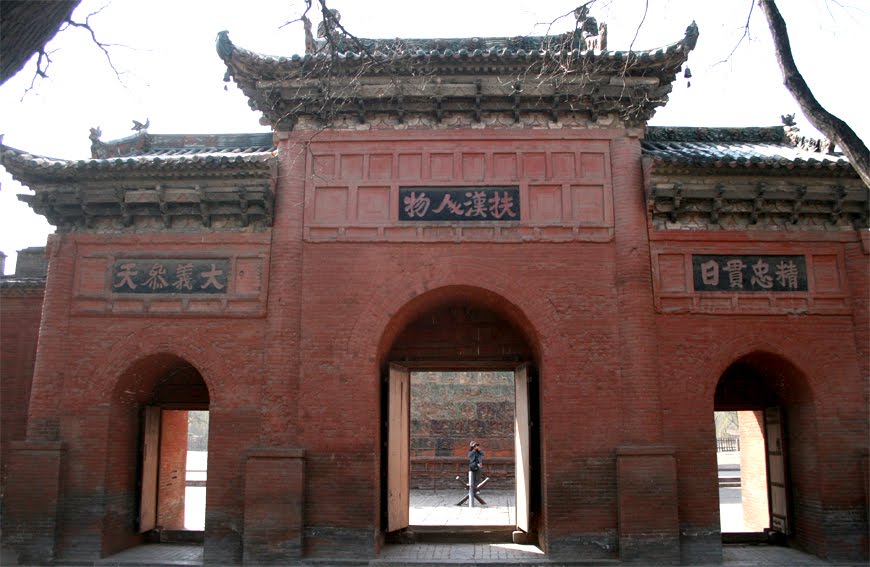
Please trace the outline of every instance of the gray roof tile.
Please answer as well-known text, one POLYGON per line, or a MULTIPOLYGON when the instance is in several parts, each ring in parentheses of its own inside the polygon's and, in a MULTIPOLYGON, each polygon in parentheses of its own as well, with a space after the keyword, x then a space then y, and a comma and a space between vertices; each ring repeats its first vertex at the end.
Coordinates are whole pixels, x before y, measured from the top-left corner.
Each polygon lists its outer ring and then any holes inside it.
POLYGON ((643 154, 653 159, 654 163, 665 166, 682 166, 730 169, 780 169, 819 169, 853 171, 851 165, 842 153, 834 151, 827 142, 797 137, 793 130, 782 127, 756 128, 703 128, 681 127, 648 127, 642 146, 643 154))

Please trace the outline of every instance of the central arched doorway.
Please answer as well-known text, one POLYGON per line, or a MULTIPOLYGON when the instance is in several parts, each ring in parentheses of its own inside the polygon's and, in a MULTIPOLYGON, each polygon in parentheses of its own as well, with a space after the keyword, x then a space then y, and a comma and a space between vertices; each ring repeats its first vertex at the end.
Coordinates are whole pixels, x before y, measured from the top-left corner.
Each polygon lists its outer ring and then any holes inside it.
MULTIPOLYGON (((525 543, 536 543, 541 513, 539 374, 530 326, 517 308, 496 294, 475 288, 453 287, 432 291, 411 301, 393 319, 382 359, 382 503, 382 530, 389 535, 420 533, 420 526, 414 526, 410 512, 412 490, 421 483, 411 475, 442 475, 426 481, 436 487, 467 476, 469 439, 483 438, 485 450, 495 457, 483 466, 492 481, 491 490, 511 490, 511 509, 506 538, 525 543), (412 424, 416 432, 422 422, 428 422, 436 439, 437 452, 421 450, 419 436, 412 436, 412 424), (468 391, 488 400, 475 405, 462 398, 468 391), (477 395, 488 387, 492 395, 477 395), (440 374, 435 387, 431 376, 440 374)), ((445 524, 440 531, 473 538, 474 530, 460 522, 445 524)), ((454 482, 457 502, 463 489, 454 482)))

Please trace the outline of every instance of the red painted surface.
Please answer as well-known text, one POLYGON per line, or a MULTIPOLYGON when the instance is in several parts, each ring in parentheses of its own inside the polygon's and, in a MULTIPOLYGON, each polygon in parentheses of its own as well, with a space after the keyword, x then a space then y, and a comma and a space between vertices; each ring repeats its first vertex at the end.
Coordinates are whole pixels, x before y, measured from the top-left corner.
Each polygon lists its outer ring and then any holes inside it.
POLYGON ((31 383, 35 361, 44 290, 37 288, 19 291, 4 290, 1 298, 0 335, 0 399, 2 403, 0 414, 0 494, 6 494, 7 471, 13 442, 24 440, 26 435, 27 409, 30 397, 31 383))
POLYGON ((39 486, 57 486, 58 501, 40 498, 38 507, 25 509, 19 496, 4 499, 8 517, 39 516, 24 539, 55 542, 49 552, 65 560, 91 560, 142 541, 134 528, 139 412, 166 379, 191 365, 207 390, 181 390, 180 399, 210 412, 205 562, 227 564, 296 556, 373 557, 384 539, 383 374, 388 362, 410 360, 499 366, 531 361, 535 374, 537 466, 534 470, 533 521, 545 551, 555 557, 641 557, 654 552, 693 561, 721 558, 713 416, 716 386, 726 369, 741 359, 764 376, 787 411, 797 546, 825 556, 867 556, 866 507, 861 466, 867 439, 867 250, 857 234, 651 232, 648 228, 638 140, 619 130, 584 131, 330 133, 281 135, 274 227, 261 232, 103 235, 72 234, 54 237, 28 416, 27 442, 62 442, 63 451, 48 455, 13 445, 11 459, 18 480, 49 475, 39 486), (806 254, 813 271, 810 291, 787 298, 769 295, 708 297, 694 293, 680 267, 696 252, 717 253, 806 254), (228 257, 233 270, 225 299, 134 298, 112 295, 106 271, 115 257, 228 257), (509 184, 520 186, 522 218, 510 225, 416 225, 397 221, 399 186, 509 184), (283 522, 259 524, 273 510, 283 522))

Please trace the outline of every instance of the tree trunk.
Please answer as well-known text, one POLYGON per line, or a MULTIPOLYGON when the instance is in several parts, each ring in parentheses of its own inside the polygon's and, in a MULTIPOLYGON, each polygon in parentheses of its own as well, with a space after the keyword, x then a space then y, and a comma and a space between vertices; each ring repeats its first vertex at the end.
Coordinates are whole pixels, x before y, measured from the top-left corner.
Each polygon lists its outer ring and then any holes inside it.
POLYGON ((780 13, 774 0, 757 0, 765 15, 773 38, 776 56, 782 72, 784 84, 798 103, 801 109, 813 126, 841 148, 867 187, 870 188, 870 152, 867 147, 847 123, 827 111, 815 98, 809 87, 797 68, 792 53, 785 22, 780 13))
POLYGON ((69 19, 81 0, 3 0, 0 9, 0 85, 21 69, 34 54, 43 51, 46 45, 54 36, 63 22, 69 19))

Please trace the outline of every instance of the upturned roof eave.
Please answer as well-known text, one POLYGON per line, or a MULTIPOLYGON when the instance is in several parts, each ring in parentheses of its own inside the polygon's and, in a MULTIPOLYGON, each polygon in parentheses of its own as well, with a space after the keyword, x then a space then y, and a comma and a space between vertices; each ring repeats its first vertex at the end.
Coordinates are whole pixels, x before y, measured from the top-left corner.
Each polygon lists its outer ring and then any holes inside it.
MULTIPOLYGON (((335 53, 322 51, 314 54, 275 56, 257 53, 237 46, 231 42, 227 32, 221 32, 218 37, 217 52, 227 66, 229 74, 238 82, 285 79, 292 78, 302 73, 310 77, 318 76, 320 72, 334 74, 335 69, 325 69, 324 62, 354 71, 354 76, 360 76, 359 71, 362 66, 363 76, 383 74, 383 67, 377 64, 391 63, 391 72, 400 72, 403 66, 409 69, 416 65, 427 65, 441 70, 460 71, 465 67, 485 66, 495 68, 525 67, 539 61, 563 58, 577 65, 587 65, 591 62, 597 67, 604 69, 618 63, 622 72, 629 70, 624 66, 628 62, 634 70, 645 69, 676 70, 684 63, 695 46, 698 36, 698 27, 693 21, 680 41, 658 48, 634 51, 591 51, 576 49, 548 49, 549 42, 555 41, 557 36, 544 36, 526 39, 539 41, 541 48, 532 50, 501 47, 474 50, 458 49, 413 49, 385 51, 376 49, 364 52, 343 51, 335 53), (365 65, 372 62, 376 65, 365 65)), ((462 41, 463 38, 449 39, 437 38, 429 40, 408 39, 395 41, 412 43, 429 42, 439 45, 462 41)), ((485 38, 497 41, 510 42, 513 38, 485 38)), ((360 42, 372 42, 376 47, 379 40, 364 39, 360 42)))
POLYGON ((0 163, 18 182, 31 187, 54 183, 102 180, 106 174, 123 174, 138 178, 147 177, 163 177, 167 175, 191 177, 199 174, 211 176, 218 175, 233 177, 241 174, 268 177, 271 173, 272 162, 277 159, 275 151, 242 154, 222 152, 173 156, 136 156, 96 159, 69 160, 36 155, 10 146, 0 145, 0 163))
MULTIPOLYGON (((364 122, 367 115, 389 115, 401 124, 408 114, 420 114, 440 122, 444 115, 467 113, 477 122, 483 114, 510 113, 519 122, 520 117, 543 111, 553 114, 553 120, 566 113, 587 113, 594 123, 598 116, 613 114, 629 126, 645 123, 666 100, 674 80, 696 42, 699 32, 694 22, 681 40, 663 48, 641 51, 603 51, 573 48, 574 42, 562 43, 571 49, 556 50, 507 47, 472 50, 443 48, 356 52, 322 52, 284 57, 261 55, 233 45, 226 31, 218 34, 217 51, 227 67, 226 81, 233 80, 248 98, 251 108, 259 110, 275 130, 294 129, 302 116, 310 118, 320 127, 328 127, 335 115, 354 115, 364 122), (386 86, 381 93, 364 86, 379 84, 386 86), (464 92, 462 88, 477 84, 477 94, 464 92), (446 78, 443 90, 433 78, 446 78), (451 92, 449 85, 460 86, 451 92)), ((430 40, 437 44, 452 40, 430 40)))

